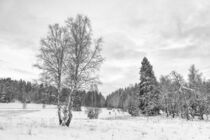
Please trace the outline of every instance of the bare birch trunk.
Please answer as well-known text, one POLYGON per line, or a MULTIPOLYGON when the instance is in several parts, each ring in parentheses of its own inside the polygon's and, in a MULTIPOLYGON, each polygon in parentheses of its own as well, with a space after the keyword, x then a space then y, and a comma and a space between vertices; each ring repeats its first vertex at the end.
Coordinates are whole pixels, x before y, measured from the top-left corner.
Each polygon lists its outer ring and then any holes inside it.
POLYGON ((74 91, 74 90, 71 92, 70 92, 67 106, 68 108, 68 118, 66 122, 65 123, 66 126, 69 127, 71 121, 73 116, 72 113, 72 107, 71 96, 74 91))
POLYGON ((57 107, 58 111, 57 109, 58 113, 59 125, 63 124, 62 123, 61 112, 60 97, 60 93, 61 93, 60 87, 58 87, 58 91, 57 102, 57 107))
POLYGON ((68 126, 70 125, 73 115, 72 116, 72 112, 71 108, 72 110, 71 96, 72 92, 70 92, 67 102, 67 103, 63 108, 62 110, 59 99, 58 102, 58 113, 59 125, 64 126, 70 127, 68 126), (61 115, 62 113, 62 117, 61 115))

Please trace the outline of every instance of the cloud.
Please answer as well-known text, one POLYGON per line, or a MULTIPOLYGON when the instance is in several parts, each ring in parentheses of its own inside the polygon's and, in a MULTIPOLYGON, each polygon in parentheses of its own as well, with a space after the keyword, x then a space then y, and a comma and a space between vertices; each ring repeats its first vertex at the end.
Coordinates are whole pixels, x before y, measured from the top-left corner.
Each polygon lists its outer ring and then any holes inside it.
POLYGON ((130 61, 134 60, 134 61, 138 59, 143 56, 146 56, 146 52, 142 51, 139 45, 138 45, 127 36, 119 32, 120 33, 114 33, 106 35, 103 37, 105 38, 103 50, 105 52, 103 52, 106 56, 104 57, 108 57, 108 58, 121 61, 126 60, 130 60, 130 61))
POLYGON ((178 0, 174 1, 166 0, 130 0, 129 2, 126 0, 78 0, 38 0, 34 1, 22 0, 18 1, 12 0, 0 0, 0 16, 1 20, 0 25, 0 57, 1 63, 0 76, 11 76, 15 78, 24 78, 30 80, 38 78, 38 72, 31 66, 36 60, 36 55, 38 51, 40 38, 45 36, 47 32, 49 24, 59 23, 63 24, 67 17, 72 17, 79 13, 84 14, 90 17, 94 33, 94 35, 104 37, 103 54, 106 60, 101 68, 100 74, 103 85, 99 87, 105 95, 118 88, 126 86, 134 82, 138 82, 138 74, 142 57, 147 56, 154 67, 155 72, 157 76, 161 74, 168 74, 170 71, 175 70, 186 76, 189 66, 194 63, 199 68, 203 71, 205 75, 210 77, 210 72, 206 67, 210 59, 209 42, 210 32, 210 2, 207 0, 178 0))
MULTIPOLYGON (((133 84, 139 82, 139 66, 127 66, 129 67, 121 68, 117 68, 115 67, 113 71, 113 67, 110 67, 106 68, 106 72, 104 76, 101 75, 101 80, 103 80, 103 84, 102 85, 99 89, 104 92, 102 93, 105 95, 111 94, 110 93, 110 92, 115 90, 119 88, 124 88, 131 84, 133 84)), ((139 63, 140 65, 140 62, 139 63)))
POLYGON ((29 71, 23 70, 24 69, 11 68, 12 71, 17 72, 22 74, 26 74, 33 75, 33 73, 29 71))
POLYGON ((180 47, 169 49, 161 49, 155 52, 154 51, 154 55, 155 55, 160 58, 167 59, 171 59, 169 60, 176 59, 183 59, 181 60, 185 59, 202 58, 202 57, 206 58, 206 57, 210 58, 210 51, 206 50, 208 49, 203 47, 203 49, 199 46, 192 46, 194 45, 190 46, 180 47))
POLYGON ((131 84, 138 82, 139 76, 139 69, 141 62, 142 58, 147 55, 147 53, 141 50, 143 49, 127 36, 119 32, 120 33, 116 33, 108 34, 103 38, 105 38, 103 48, 103 56, 105 57, 105 61, 102 66, 101 69, 100 74, 100 78, 103 84, 103 85, 98 88, 102 90, 105 95, 109 94, 112 91, 117 89, 118 88, 125 87, 131 84))

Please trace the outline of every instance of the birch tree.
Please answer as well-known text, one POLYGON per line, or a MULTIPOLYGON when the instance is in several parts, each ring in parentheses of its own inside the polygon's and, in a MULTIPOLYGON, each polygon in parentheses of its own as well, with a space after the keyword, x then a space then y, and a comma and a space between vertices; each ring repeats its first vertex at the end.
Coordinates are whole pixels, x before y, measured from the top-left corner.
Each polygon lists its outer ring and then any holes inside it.
POLYGON ((37 56, 38 60, 37 64, 35 64, 35 66, 42 70, 42 76, 47 74, 49 78, 48 78, 57 89, 57 106, 58 112, 59 124, 62 124, 61 112, 61 108, 60 97, 61 91, 64 85, 63 83, 64 77, 65 72, 67 68, 66 66, 67 58, 67 46, 69 41, 68 38, 66 29, 64 27, 60 27, 58 24, 54 24, 49 26, 49 31, 46 37, 41 39, 41 46, 39 55, 37 56))
POLYGON ((102 40, 101 38, 95 39, 93 39, 92 33, 92 29, 89 18, 85 16, 79 15, 74 19, 75 18, 69 18, 66 22, 66 26, 68 33, 70 43, 68 47, 69 54, 68 57, 68 61, 67 65, 68 69, 66 81, 66 84, 70 89, 69 97, 67 106, 69 112, 71 111, 72 103, 72 101, 75 99, 71 99, 71 95, 78 90, 82 90, 87 88, 91 84, 98 82, 98 79, 95 73, 99 68, 104 59, 103 58, 101 54, 101 50, 102 40))
POLYGON ((77 15, 75 19, 73 18, 68 18, 64 27, 61 27, 57 24, 49 27, 49 32, 46 38, 41 39, 41 46, 40 53, 38 56, 38 62, 35 66, 43 70, 44 74, 41 75, 48 75, 49 81, 53 82, 57 89, 58 93, 57 97, 58 116, 59 120, 59 124, 65 126, 69 126, 72 118, 71 108, 73 99, 71 99, 73 93, 76 93, 76 91, 87 88, 90 84, 98 82, 95 72, 100 69, 99 68, 104 59, 101 55, 102 38, 94 39, 93 40, 92 29, 89 18, 81 15, 77 15), (60 101, 60 97, 61 91, 64 86, 69 89, 68 99, 61 105, 60 101))

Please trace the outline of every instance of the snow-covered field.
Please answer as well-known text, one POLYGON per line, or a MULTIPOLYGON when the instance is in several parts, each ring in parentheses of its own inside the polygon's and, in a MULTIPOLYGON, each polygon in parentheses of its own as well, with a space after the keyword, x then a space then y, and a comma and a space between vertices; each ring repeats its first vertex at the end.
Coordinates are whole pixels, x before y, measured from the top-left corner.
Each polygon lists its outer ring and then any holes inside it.
POLYGON ((0 140, 55 140, 59 139, 80 140, 188 140, 186 139, 203 140, 210 139, 210 122, 206 121, 188 121, 181 119, 175 118, 177 119, 166 118, 162 116, 154 117, 130 117, 130 115, 124 112, 113 110, 102 109, 98 120, 89 120, 86 116, 85 111, 79 112, 73 112, 73 119, 69 128, 65 127, 58 126, 56 107, 52 105, 42 109, 42 105, 32 104, 27 105, 27 109, 22 109, 22 105, 17 103, 12 103, 10 104, 0 104, 0 140))

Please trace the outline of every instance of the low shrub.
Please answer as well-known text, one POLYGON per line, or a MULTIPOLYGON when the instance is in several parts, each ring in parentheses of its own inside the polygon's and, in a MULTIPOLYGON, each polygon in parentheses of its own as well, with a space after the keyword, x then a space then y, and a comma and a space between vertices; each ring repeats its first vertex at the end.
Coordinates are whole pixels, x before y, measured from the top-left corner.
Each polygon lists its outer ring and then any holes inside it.
POLYGON ((86 113, 88 118, 91 119, 98 119, 99 114, 101 111, 101 109, 97 108, 87 108, 86 113))

